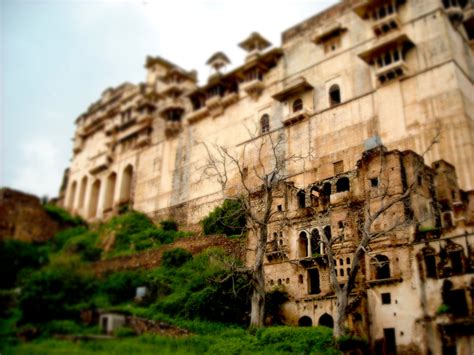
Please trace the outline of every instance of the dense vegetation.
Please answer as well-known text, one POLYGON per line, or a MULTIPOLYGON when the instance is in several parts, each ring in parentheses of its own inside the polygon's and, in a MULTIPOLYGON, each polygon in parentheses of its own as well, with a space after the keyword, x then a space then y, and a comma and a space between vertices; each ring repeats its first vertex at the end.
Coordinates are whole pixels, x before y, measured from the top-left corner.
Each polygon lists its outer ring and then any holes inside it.
POLYGON ((235 235, 242 235, 245 230, 246 222, 245 215, 240 202, 237 200, 225 200, 222 206, 217 207, 206 217, 201 222, 204 234, 208 235, 213 234, 224 234, 228 236, 235 235))
MULTIPOLYGON (((253 334, 247 332, 249 304, 249 279, 233 270, 239 263, 219 249, 209 249, 195 256, 180 248, 168 250, 163 254, 161 266, 151 270, 134 270, 115 272, 100 276, 94 275, 91 262, 117 255, 122 255, 165 244, 189 235, 178 231, 174 221, 163 221, 160 227, 155 226, 145 215, 133 211, 113 218, 108 222, 90 229, 82 222, 58 233, 47 243, 40 246, 14 241, 0 242, 0 270, 3 276, 0 287, 0 350, 1 354, 60 353, 154 353, 158 347, 163 354, 180 353, 192 354, 211 353, 304 353, 335 354, 330 330, 325 328, 306 328, 277 327, 262 329, 253 334), (81 320, 81 311, 93 311, 98 309, 121 312, 172 324, 190 330, 194 335, 180 338, 172 338, 155 335, 135 336, 130 328, 120 328, 115 334, 122 339, 104 342, 93 341, 73 343, 63 340, 52 340, 52 334, 99 334, 98 325, 88 325, 81 320), (143 286, 147 289, 145 296, 135 301, 136 288, 143 286), (16 334, 20 334, 31 341, 19 344, 16 334), (104 245, 108 245, 108 250, 104 252, 104 245)), ((279 307, 286 299, 285 294, 276 290, 268 295, 269 315, 275 325, 279 323, 279 307)), ((236 205, 228 201, 215 215, 225 218, 235 217, 236 205)), ((67 220, 74 220, 62 211, 58 215, 67 220)), ((225 231, 235 235, 235 229, 225 231)))

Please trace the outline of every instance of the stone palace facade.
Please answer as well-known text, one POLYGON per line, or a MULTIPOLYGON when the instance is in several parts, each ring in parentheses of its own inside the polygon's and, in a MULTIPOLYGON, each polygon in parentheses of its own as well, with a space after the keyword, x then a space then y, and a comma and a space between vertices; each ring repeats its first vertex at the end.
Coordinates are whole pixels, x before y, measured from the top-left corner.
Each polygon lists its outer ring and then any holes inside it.
MULTIPOLYGON (((414 353, 460 353, 474 349, 473 336, 458 334, 452 319, 461 317, 472 328, 473 301, 472 256, 472 190, 474 186, 474 4, 467 0, 345 0, 283 32, 281 46, 274 47, 258 33, 253 33, 238 45, 248 53, 244 63, 229 71, 224 70, 229 60, 223 52, 214 53, 207 62, 215 70, 204 85, 197 85, 196 71, 188 71, 161 57, 147 57, 146 62, 146 81, 137 85, 128 83, 109 89, 76 120, 72 159, 60 191, 60 200, 64 207, 90 221, 105 219, 127 206, 158 219, 170 217, 191 228, 224 199, 221 186, 212 179, 203 178, 202 167, 206 165, 209 147, 215 144, 236 151, 274 134, 284 138, 283 153, 287 156, 308 156, 304 164, 289 161, 285 168, 290 180, 281 194, 287 196, 281 211, 295 210, 291 230, 276 229, 267 254, 267 287, 286 287, 291 297, 284 310, 285 321, 294 324, 330 324, 334 298, 327 283, 327 267, 312 256, 319 244, 310 242, 316 233, 343 231, 350 236, 351 207, 337 208, 339 199, 348 200, 347 194, 364 189, 376 177, 365 174, 371 149, 380 150, 397 161, 393 167, 399 175, 422 154, 429 177, 419 183, 425 188, 423 206, 412 206, 419 223, 404 230, 404 238, 394 237, 376 242, 373 257, 380 259, 378 265, 389 265, 381 283, 368 258, 357 290, 362 292, 356 317, 350 321, 356 333, 366 336, 372 346, 382 353, 410 351, 414 353), (335 206, 322 225, 316 225, 314 215, 325 211, 312 208, 311 188, 329 180, 335 182, 326 189, 318 189, 318 197, 335 206), (464 298, 466 307, 457 313, 436 314, 438 307, 464 298), (459 261, 453 261, 451 253, 458 253, 459 261), (287 204, 292 198, 296 201, 293 207, 287 204)), ((351 254, 350 246, 344 253, 339 274, 343 281, 345 265, 351 254)), ((256 157, 251 155, 245 166, 257 165, 256 157)), ((353 193, 356 201, 364 195, 353 193)))

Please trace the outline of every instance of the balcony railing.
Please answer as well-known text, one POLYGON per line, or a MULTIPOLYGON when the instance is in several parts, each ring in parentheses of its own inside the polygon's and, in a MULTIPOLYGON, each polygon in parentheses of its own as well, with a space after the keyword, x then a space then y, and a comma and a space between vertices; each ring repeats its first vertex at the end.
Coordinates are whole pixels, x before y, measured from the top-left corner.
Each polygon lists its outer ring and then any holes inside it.
POLYGON ((380 19, 374 21, 372 25, 372 28, 374 32, 377 36, 383 35, 383 34, 395 29, 400 29, 401 27, 401 23, 399 15, 397 12, 395 12, 391 14, 380 19))

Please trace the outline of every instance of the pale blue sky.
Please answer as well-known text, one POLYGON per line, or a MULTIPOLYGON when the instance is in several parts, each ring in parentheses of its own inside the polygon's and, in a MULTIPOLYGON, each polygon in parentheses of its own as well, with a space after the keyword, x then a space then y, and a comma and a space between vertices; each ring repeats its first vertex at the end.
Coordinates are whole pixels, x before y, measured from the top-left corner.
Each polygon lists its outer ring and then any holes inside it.
POLYGON ((275 45, 280 45, 280 36, 282 31, 337 2, 336 0, 296 0, 290 1, 268 0, 172 1, 150 0, 122 1, 90 0, 1 0, 0 124, 0 186, 8 186, 40 195, 57 196, 63 172, 72 156, 73 121, 93 102, 98 99, 105 88, 118 85, 125 81, 137 83, 145 79, 144 61, 147 55, 160 55, 188 70, 198 69, 200 83, 205 82, 210 70, 203 64, 217 50, 225 51, 234 66, 242 64, 244 52, 236 45, 252 31, 258 31, 275 45))

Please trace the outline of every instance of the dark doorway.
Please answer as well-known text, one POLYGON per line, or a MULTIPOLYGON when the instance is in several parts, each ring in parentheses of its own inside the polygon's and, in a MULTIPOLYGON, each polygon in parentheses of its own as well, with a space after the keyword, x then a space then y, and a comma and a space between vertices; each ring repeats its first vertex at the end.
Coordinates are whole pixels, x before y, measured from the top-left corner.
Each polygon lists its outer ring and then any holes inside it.
POLYGON ((318 294, 321 292, 320 287, 319 270, 316 268, 312 269, 308 269, 308 293, 311 294, 318 294))
POLYGON ((387 355, 396 355, 396 346, 395 329, 393 328, 384 328, 384 336, 385 344, 384 348, 385 352, 383 352, 387 355))
POLYGON ((311 318, 307 316, 304 316, 299 319, 298 324, 301 327, 311 327, 312 325, 312 320, 311 318))
POLYGON ((326 313, 324 313, 319 319, 319 325, 321 326, 325 326, 331 328, 335 327, 334 326, 334 322, 332 316, 326 313))

